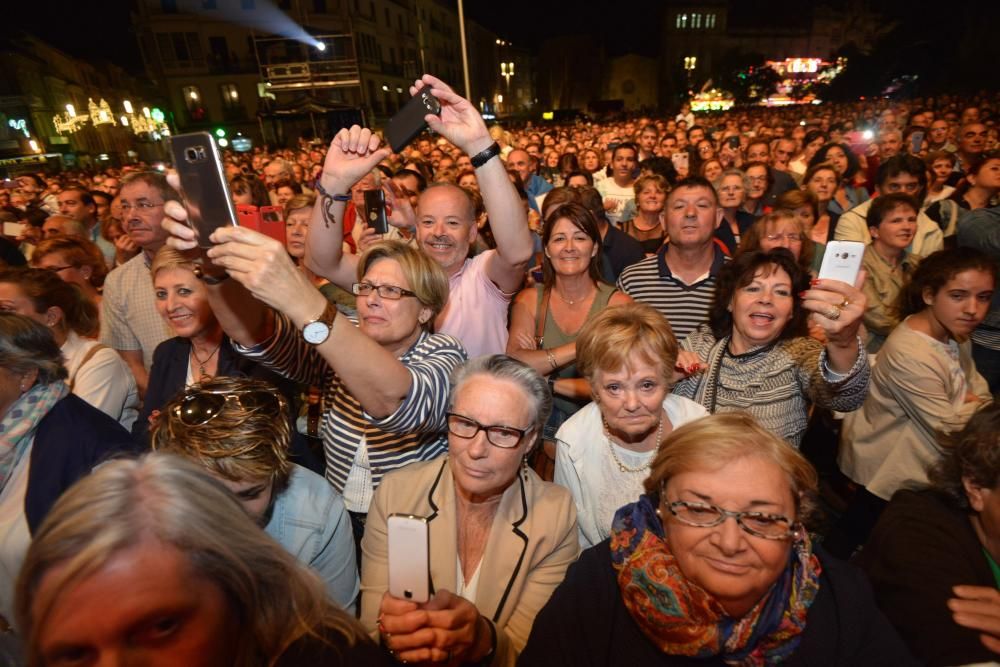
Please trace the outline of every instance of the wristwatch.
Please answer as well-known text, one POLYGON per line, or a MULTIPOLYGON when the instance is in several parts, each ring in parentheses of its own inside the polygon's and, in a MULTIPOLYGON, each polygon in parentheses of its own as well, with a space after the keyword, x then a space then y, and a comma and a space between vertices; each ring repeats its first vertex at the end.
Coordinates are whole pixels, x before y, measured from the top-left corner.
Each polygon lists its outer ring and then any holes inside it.
POLYGON ((482 166, 491 159, 500 154, 501 150, 498 143, 494 142, 485 149, 470 158, 470 162, 474 168, 478 168, 482 166))
POLYGON ((307 322, 303 327, 302 334, 305 341, 313 345, 319 345, 326 341, 330 334, 333 324, 338 312, 335 304, 331 303, 327 303, 326 307, 318 317, 307 322))

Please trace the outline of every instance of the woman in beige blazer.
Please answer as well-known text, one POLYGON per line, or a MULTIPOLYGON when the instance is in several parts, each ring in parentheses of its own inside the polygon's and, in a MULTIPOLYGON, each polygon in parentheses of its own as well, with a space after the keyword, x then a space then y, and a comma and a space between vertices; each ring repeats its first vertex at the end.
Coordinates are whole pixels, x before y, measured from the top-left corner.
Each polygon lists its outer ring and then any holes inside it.
POLYGON ((362 543, 362 623, 398 661, 466 664, 513 665, 530 632, 535 617, 579 554, 575 508, 568 490, 542 480, 522 462, 538 439, 551 407, 551 395, 544 379, 524 364, 501 355, 474 359, 456 372, 448 416, 449 454, 440 459, 414 464, 385 477, 372 502, 362 543), (426 517, 429 525, 431 600, 424 605, 393 597, 387 591, 388 574, 386 520, 394 512, 426 517))

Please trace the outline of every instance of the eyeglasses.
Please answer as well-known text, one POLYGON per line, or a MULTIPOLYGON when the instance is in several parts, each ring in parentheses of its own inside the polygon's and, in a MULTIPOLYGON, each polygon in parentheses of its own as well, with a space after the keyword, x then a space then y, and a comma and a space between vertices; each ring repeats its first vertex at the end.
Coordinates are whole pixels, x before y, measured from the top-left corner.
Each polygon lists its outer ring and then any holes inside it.
POLYGON ((164 203, 154 204, 147 201, 138 201, 135 205, 125 202, 120 202, 119 207, 123 213, 127 213, 134 208, 139 212, 143 213, 155 208, 164 206, 164 203))
POLYGON ((203 389, 184 396, 180 403, 174 407, 173 414, 184 424, 188 426, 204 425, 222 413, 228 401, 235 401, 244 411, 251 412, 266 410, 272 412, 277 419, 283 410, 282 399, 279 395, 258 389, 231 392, 227 391, 214 392, 203 389))
POLYGON ((804 239, 804 235, 796 233, 790 233, 788 234, 768 234, 764 237, 771 242, 781 242, 787 239, 788 243, 801 243, 804 239))
POLYGON ((690 526, 710 528, 720 525, 728 518, 732 517, 743 530, 751 535, 765 539, 782 540, 791 537, 794 533, 791 520, 784 516, 757 512, 733 512, 710 504, 681 501, 675 501, 667 505, 668 511, 681 522, 690 526))
POLYGON ((377 285, 366 282, 352 284, 352 293, 358 296, 368 296, 375 290, 381 298, 389 300, 398 300, 405 296, 410 297, 417 297, 416 293, 400 287, 392 285, 377 285))
POLYGON ((476 436, 481 430, 486 432, 487 439, 491 444, 500 448, 509 449, 517 447, 531 428, 521 429, 503 425, 484 425, 473 419, 451 412, 446 413, 448 430, 451 434, 464 439, 470 439, 476 436))

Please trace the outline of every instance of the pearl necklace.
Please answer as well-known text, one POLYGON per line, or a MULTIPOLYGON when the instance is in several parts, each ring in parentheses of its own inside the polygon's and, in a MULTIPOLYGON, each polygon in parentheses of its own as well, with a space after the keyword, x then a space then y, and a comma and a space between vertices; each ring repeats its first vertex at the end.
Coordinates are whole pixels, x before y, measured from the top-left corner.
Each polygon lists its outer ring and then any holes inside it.
POLYGON ((663 425, 664 417, 661 413, 657 431, 656 446, 650 459, 644 464, 635 468, 631 468, 627 466, 621 461, 617 455, 610 431, 610 428, 605 418, 602 415, 602 420, 605 431, 610 452, 621 473, 643 473, 649 469, 659 450, 662 443, 663 425))

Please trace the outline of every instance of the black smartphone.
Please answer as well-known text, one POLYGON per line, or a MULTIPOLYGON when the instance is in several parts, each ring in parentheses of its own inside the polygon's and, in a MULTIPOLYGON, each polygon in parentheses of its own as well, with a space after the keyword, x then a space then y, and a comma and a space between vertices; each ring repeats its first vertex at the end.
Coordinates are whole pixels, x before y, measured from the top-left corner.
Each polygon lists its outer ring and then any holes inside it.
POLYGON ((363 190, 367 225, 373 228, 377 234, 383 235, 388 233, 388 224, 386 211, 384 190, 379 189, 363 190))
POLYGON ((432 95, 430 86, 425 86, 416 93, 388 122, 386 128, 386 136, 393 151, 399 153, 427 128, 424 118, 429 113, 441 116, 441 103, 432 95))
POLYGON ((728 138, 728 146, 732 149, 737 151, 740 147, 740 138, 737 136, 732 136, 728 138))
POLYGON ((198 234, 198 245, 203 248, 211 247, 210 236, 215 229, 238 224, 237 214, 227 182, 219 151, 214 139, 207 131, 171 136, 170 148, 183 191, 184 203, 188 213, 188 223, 198 234))

